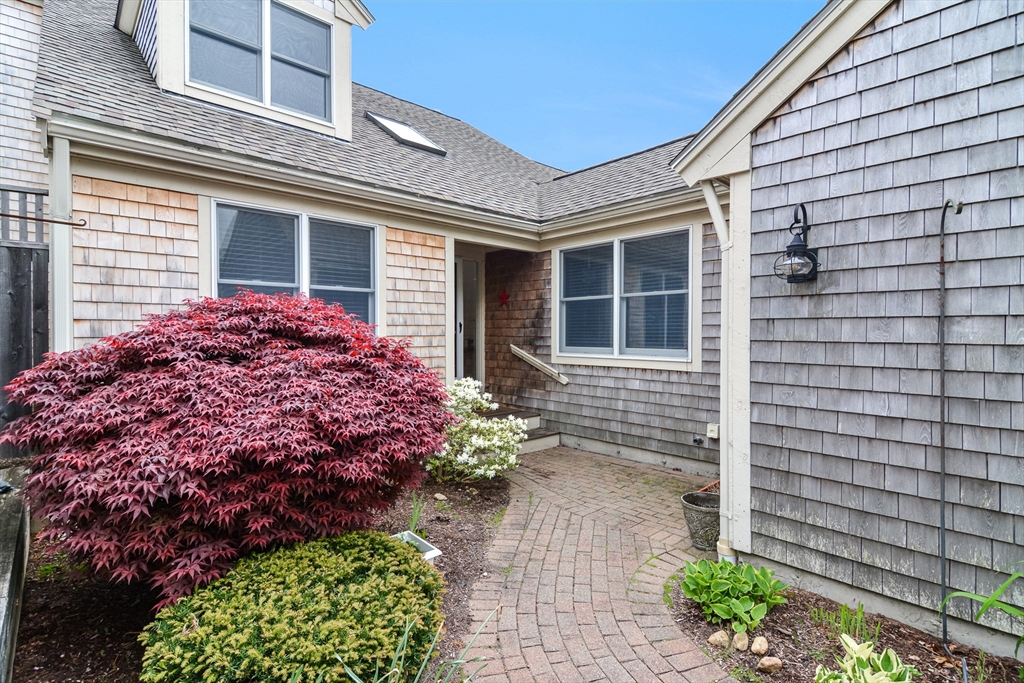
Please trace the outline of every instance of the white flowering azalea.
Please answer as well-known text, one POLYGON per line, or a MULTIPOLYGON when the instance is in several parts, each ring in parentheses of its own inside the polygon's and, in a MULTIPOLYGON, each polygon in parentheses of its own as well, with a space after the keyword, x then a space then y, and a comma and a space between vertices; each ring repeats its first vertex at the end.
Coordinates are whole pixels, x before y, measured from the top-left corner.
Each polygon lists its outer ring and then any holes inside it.
POLYGON ((497 409, 497 404, 492 402, 492 395, 482 392, 482 382, 467 378, 458 380, 447 389, 449 397, 446 407, 457 418, 447 428, 445 446, 427 462, 426 468, 439 480, 489 479, 518 465, 517 455, 520 444, 526 439, 527 425, 525 421, 518 418, 491 419, 480 416, 479 412, 497 409))

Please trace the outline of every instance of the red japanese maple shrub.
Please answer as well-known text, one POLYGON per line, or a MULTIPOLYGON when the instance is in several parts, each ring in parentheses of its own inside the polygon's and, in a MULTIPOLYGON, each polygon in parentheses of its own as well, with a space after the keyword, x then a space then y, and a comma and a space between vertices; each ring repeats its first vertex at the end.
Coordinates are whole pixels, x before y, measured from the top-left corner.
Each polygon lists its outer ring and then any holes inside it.
POLYGON ((50 355, 40 365, 19 375, 6 389, 13 401, 33 406, 35 412, 12 423, 0 440, 38 453, 25 490, 36 511, 51 522, 43 534, 98 571, 123 581, 146 579, 161 591, 164 605, 225 574, 235 559, 254 551, 369 526, 375 513, 387 507, 404 487, 419 483, 424 459, 441 449, 448 416, 442 382, 399 342, 375 336, 371 327, 320 300, 244 292, 233 298, 188 303, 188 309, 151 317, 145 326, 81 350, 50 355))

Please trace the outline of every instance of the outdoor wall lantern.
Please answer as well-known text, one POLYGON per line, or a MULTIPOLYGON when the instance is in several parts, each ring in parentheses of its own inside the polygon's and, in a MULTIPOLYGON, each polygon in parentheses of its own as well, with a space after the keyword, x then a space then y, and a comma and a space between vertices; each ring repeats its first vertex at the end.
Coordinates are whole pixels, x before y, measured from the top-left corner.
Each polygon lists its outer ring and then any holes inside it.
POLYGON ((777 277, 785 279, 790 283, 801 283, 817 279, 819 266, 817 258, 817 249, 808 248, 806 237, 811 226, 808 223, 806 210, 803 204, 799 204, 794 209, 794 221, 789 228, 789 232, 795 236, 784 252, 775 262, 774 269, 777 277))

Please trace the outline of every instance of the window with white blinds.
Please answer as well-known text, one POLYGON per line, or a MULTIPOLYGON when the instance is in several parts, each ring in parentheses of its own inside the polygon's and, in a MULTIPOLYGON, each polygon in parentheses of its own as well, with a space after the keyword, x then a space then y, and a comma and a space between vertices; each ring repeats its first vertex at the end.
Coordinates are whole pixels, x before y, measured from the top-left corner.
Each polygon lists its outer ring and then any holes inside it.
POLYGON ((311 297, 342 305, 346 312, 373 323, 375 308, 374 228, 296 214, 290 214, 218 203, 215 212, 217 244, 217 296, 232 297, 242 288, 266 294, 302 292, 311 297))
POLYGON ((330 121, 332 45, 331 26, 297 9, 270 0, 189 0, 189 80, 268 105, 330 121))
POLYGON ((618 240, 598 245, 560 251, 559 331, 561 352, 617 356, 660 356, 683 358, 689 356, 690 230, 684 229, 658 235, 618 240))

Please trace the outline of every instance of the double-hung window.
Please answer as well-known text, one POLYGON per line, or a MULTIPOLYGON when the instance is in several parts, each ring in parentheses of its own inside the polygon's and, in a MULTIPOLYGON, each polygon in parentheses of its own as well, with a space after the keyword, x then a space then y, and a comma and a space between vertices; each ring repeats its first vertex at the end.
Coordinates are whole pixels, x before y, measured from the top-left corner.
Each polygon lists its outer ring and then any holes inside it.
POLYGON ((690 351, 690 229, 637 238, 621 239, 601 244, 560 251, 559 314, 559 348, 561 353, 615 356, 657 356, 686 359, 690 351))
POLYGON ((327 121, 331 120, 331 26, 307 14, 272 0, 189 0, 189 80, 268 105, 327 121))
POLYGON ((374 322, 374 228, 297 214, 263 210, 218 203, 216 207, 217 265, 217 294, 221 297, 234 296, 240 288, 268 294, 301 292, 328 302, 341 304, 348 312, 367 322, 374 322))

